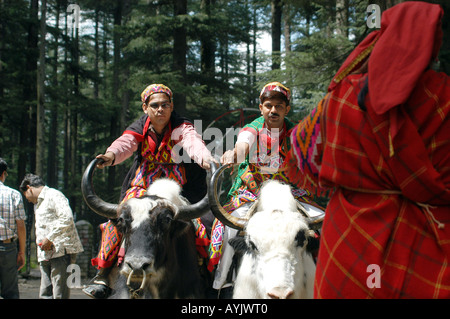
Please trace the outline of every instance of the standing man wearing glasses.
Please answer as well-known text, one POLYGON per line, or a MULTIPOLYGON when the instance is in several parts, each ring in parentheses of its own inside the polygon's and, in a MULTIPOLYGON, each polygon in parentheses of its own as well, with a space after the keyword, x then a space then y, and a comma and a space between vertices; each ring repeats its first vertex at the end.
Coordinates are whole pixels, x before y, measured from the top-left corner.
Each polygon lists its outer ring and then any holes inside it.
MULTIPOLYGON (((119 138, 114 141, 104 154, 100 154, 96 158, 104 159, 104 163, 98 164, 97 168, 120 164, 136 152, 133 164, 123 183, 120 201, 124 202, 131 198, 140 197, 144 195, 147 189, 155 180, 165 177, 177 181, 182 187, 182 195, 192 203, 198 202, 206 193, 206 174, 205 169, 210 169, 210 162, 214 160, 201 137, 196 131, 192 123, 175 112, 172 99, 172 91, 166 86, 162 84, 150 84, 141 94, 142 108, 145 114, 139 119, 130 125, 119 138), (181 148, 188 155, 190 163, 180 160, 178 152, 181 148)), ((102 243, 97 257, 92 260, 92 264, 98 268, 99 272, 94 279, 94 283, 83 290, 86 294, 94 298, 106 298, 111 292, 107 278, 112 267, 117 261, 121 240, 113 242, 111 239, 122 237, 115 228, 113 223, 110 221, 100 226, 102 233, 102 243)))

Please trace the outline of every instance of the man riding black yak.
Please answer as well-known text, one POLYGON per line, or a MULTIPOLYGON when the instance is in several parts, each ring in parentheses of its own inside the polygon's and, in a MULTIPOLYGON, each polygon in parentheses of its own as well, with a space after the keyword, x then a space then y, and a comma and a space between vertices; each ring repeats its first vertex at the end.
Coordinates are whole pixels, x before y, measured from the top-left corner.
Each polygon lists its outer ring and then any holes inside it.
MULTIPOLYGON (((182 195, 188 199, 190 203, 196 203, 202 200, 206 193, 206 170, 210 168, 210 163, 215 161, 191 122, 174 112, 172 92, 168 87, 162 84, 151 84, 141 93, 142 107, 145 114, 126 129, 122 135, 112 143, 105 153, 97 156, 98 168, 119 164, 136 152, 134 162, 123 183, 120 201, 124 203, 131 198, 138 198, 143 196, 151 183, 160 178, 164 177, 177 181, 182 187, 182 195), (194 162, 184 163, 180 160, 177 150, 181 148, 194 162)), ((107 298, 111 292, 108 276, 112 268, 117 262, 122 238, 114 224, 117 213, 115 204, 101 207, 101 214, 111 220, 99 226, 102 231, 101 245, 97 257, 92 260, 92 264, 98 268, 98 272, 91 285, 87 286, 83 291, 88 295, 94 298, 107 298)), ((208 243, 205 227, 198 217, 194 221, 199 238, 196 244, 206 246, 208 243)), ((200 252, 204 251, 206 256, 205 247, 198 247, 200 252)))

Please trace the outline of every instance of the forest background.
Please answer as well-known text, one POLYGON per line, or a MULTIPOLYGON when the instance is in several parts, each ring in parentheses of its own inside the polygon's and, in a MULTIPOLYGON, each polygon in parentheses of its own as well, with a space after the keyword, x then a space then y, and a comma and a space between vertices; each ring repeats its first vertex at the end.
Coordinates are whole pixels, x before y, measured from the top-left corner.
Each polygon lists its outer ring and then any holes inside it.
MULTIPOLYGON (((378 4, 383 12, 402 0, 325 0, 321 1, 285 0, 258 1, 250 0, 156 0, 0 0, 0 154, 9 164, 9 175, 6 184, 16 189, 26 173, 31 172, 42 176, 48 185, 61 190, 69 198, 76 220, 86 219, 97 225, 102 220, 89 212, 81 197, 80 182, 85 167, 98 154, 103 153, 131 122, 142 114, 140 93, 150 83, 164 83, 174 91, 175 111, 194 120, 201 119, 203 130, 212 122, 225 133, 227 127, 239 126, 255 117, 257 112, 232 112, 244 108, 258 108, 259 89, 269 81, 281 81, 293 90, 291 120, 296 122, 309 112, 325 94, 329 83, 339 66, 356 45, 371 31, 367 24, 369 4, 378 4), (72 10, 67 10, 72 3, 80 8, 78 22, 72 10)), ((129 161, 96 173, 96 190, 106 201, 117 202, 122 181, 130 165, 129 161)), ((446 12, 443 22, 444 38, 440 56, 440 70, 450 74, 450 1, 427 1, 441 4, 446 12)), ((32 218, 32 206, 27 205, 28 214, 32 218)))

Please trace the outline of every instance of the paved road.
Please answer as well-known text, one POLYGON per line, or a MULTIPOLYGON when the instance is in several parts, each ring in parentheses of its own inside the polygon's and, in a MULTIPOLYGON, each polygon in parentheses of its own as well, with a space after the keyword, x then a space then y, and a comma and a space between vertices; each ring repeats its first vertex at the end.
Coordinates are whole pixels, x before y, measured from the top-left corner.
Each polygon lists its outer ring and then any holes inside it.
MULTIPOLYGON (((30 275, 27 279, 19 275, 19 291, 21 299, 39 299, 40 274, 39 269, 31 269, 30 275)), ((84 294, 81 290, 81 288, 72 288, 71 290, 70 299, 92 299, 84 294)), ((83 285, 83 280, 82 283, 83 285)))

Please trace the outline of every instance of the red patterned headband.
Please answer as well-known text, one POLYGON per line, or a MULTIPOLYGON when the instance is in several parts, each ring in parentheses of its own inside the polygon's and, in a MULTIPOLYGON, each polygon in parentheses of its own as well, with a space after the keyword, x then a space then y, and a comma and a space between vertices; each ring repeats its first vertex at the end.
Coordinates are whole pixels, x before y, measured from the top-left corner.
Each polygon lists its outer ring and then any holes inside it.
POLYGON ((152 84, 148 86, 147 86, 141 94, 141 99, 143 103, 146 103, 147 99, 152 95, 156 93, 164 93, 168 95, 171 101, 172 99, 172 91, 166 86, 162 84, 152 84))

